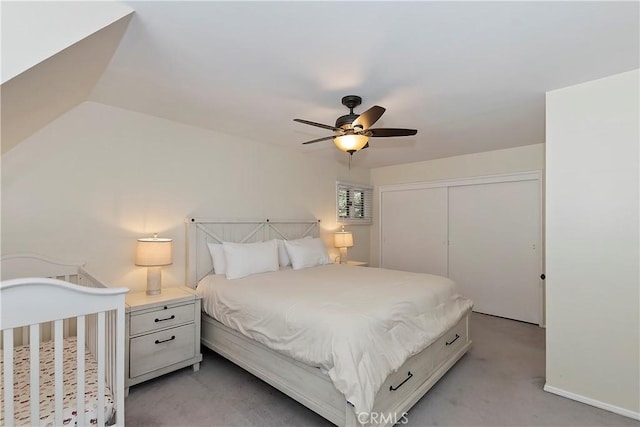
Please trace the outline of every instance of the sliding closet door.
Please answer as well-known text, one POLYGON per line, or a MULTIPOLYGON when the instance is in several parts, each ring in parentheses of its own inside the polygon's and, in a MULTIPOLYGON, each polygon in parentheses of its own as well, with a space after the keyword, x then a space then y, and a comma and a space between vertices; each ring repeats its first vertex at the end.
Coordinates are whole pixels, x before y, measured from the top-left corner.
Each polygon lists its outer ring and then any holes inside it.
POLYGON ((416 189, 381 192, 381 266, 384 268, 441 275, 447 275, 447 191, 445 187, 436 188, 416 189))
POLYGON ((529 180, 449 187, 449 277, 459 284, 462 294, 474 301, 474 311, 539 324, 541 311, 540 268, 540 189, 538 180, 529 180))

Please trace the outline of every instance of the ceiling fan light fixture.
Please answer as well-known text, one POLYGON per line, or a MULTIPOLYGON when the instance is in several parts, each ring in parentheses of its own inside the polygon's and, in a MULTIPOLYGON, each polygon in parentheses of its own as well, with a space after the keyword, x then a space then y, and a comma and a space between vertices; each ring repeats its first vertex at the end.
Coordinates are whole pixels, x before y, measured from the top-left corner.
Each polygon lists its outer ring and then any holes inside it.
POLYGON ((334 142, 337 147, 338 148, 343 151, 352 153, 360 150, 366 145, 368 141, 368 137, 364 135, 348 134, 334 137, 334 142))
POLYGON ((349 95, 342 98, 342 104, 351 110, 348 115, 344 115, 338 118, 334 126, 324 124, 296 118, 294 121, 313 126, 333 131, 334 135, 303 142, 303 145, 315 143, 332 139, 339 150, 352 154, 356 152, 369 147, 368 140, 371 137, 389 137, 412 136, 417 134, 417 130, 413 129, 391 128, 371 128, 371 126, 379 120, 386 110, 384 107, 375 105, 361 114, 356 114, 352 111, 356 106, 360 105, 362 100, 359 96, 353 95, 349 95))

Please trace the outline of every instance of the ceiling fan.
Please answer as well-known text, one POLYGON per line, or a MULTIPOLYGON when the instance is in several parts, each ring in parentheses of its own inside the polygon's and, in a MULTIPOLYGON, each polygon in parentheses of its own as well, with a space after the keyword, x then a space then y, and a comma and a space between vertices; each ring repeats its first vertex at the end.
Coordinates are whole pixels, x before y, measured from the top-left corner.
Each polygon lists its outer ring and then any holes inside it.
POLYGON ((301 144, 310 144, 327 140, 333 139, 336 146, 341 150, 353 155, 353 153, 369 147, 368 139, 371 137, 390 137, 409 136, 417 134, 417 130, 413 129, 389 128, 370 128, 384 113, 386 109, 379 106, 374 106, 359 115, 354 113, 353 109, 361 104, 362 100, 360 96, 352 95, 342 97, 342 104, 351 110, 349 114, 339 117, 336 121, 335 126, 327 125, 300 119, 294 119, 294 121, 334 131, 335 135, 316 139, 301 144))

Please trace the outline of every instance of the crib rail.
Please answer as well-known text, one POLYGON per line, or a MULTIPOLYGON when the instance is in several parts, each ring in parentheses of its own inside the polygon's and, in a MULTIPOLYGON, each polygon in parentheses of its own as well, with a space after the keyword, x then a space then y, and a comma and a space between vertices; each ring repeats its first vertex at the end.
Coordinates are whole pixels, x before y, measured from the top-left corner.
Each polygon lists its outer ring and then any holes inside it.
MULTIPOLYGON (((98 363, 98 379, 106 378, 106 384, 98 383, 99 390, 98 397, 104 397, 104 386, 109 387, 112 391, 114 399, 117 403, 120 393, 124 400, 124 379, 122 379, 122 384, 118 385, 118 373, 124 372, 124 365, 118 365, 116 357, 118 349, 116 343, 124 343, 124 334, 119 340, 117 337, 118 313, 113 310, 103 313, 87 315, 86 320, 87 348, 92 355, 97 359, 96 355, 105 354, 105 364, 98 363)), ((104 287, 103 283, 89 274, 85 270, 81 268, 78 275, 79 281, 79 285, 86 287, 99 289, 104 287)), ((99 407, 104 407, 104 402, 98 402, 99 407)))
MULTIPOLYGON (((81 267, 84 265, 79 262, 68 262, 57 260, 36 254, 11 254, 2 256, 1 261, 0 275, 2 280, 30 277, 43 277, 56 279, 83 286, 101 288, 107 287, 81 267)), ((30 344, 30 327, 15 328, 13 335, 13 347, 30 344)), ((39 328, 40 342, 52 340, 54 336, 54 322, 43 322, 39 328)), ((76 323, 74 318, 63 319, 63 337, 76 336, 76 323)), ((0 332, 0 349, 4 348, 4 332, 0 332)))
MULTIPOLYGON (((62 274, 50 275, 45 277, 64 281, 86 287, 95 288, 108 288, 100 281, 87 272, 83 268, 79 267, 73 273, 69 272, 62 274)), ((29 344, 31 329, 28 327, 15 328, 13 342, 14 347, 29 344)), ((54 333, 55 327, 54 322, 42 322, 39 328, 40 342, 51 340, 54 338, 54 333)), ((75 318, 70 317, 63 320, 62 327, 62 333, 64 337, 76 336, 76 332, 77 328, 75 318)), ((0 332, 0 349, 4 348, 3 332, 0 332)), ((112 325, 115 320, 114 315, 109 315, 109 321, 108 325, 112 325)))
MULTIPOLYGON (((28 277, 43 277, 60 280, 86 287, 97 288, 108 288, 102 282, 87 272, 83 267, 83 263, 77 262, 67 262, 53 259, 37 254, 11 254, 1 256, 0 279, 5 280, 28 277)), ((30 340, 30 327, 15 328, 13 343, 14 347, 28 344, 30 340)), ((39 325, 40 342, 52 340, 54 336, 54 322, 45 322, 39 325)), ((70 317, 63 320, 62 328, 64 337, 76 336, 76 323, 75 318, 70 317)), ((0 350, 4 345, 3 332, 0 331, 0 350)))
POLYGON ((124 426, 124 294, 129 290, 125 288, 106 288, 97 280, 80 268, 75 276, 78 285, 57 279, 37 278, 15 279, 4 281, 0 284, 0 296, 2 304, 2 313, 0 317, 4 350, 3 360, 4 424, 15 425, 14 402, 14 344, 16 340, 13 332, 28 330, 30 373, 30 425, 40 425, 40 348, 42 324, 51 324, 47 328, 54 347, 55 383, 55 425, 63 425, 63 399, 62 358, 66 324, 75 326, 77 345, 77 384, 76 397, 78 425, 84 425, 85 379, 85 350, 96 359, 97 366, 98 410, 97 409, 98 425, 104 425, 108 420, 104 420, 105 387, 109 387, 112 392, 116 410, 115 424, 124 426))

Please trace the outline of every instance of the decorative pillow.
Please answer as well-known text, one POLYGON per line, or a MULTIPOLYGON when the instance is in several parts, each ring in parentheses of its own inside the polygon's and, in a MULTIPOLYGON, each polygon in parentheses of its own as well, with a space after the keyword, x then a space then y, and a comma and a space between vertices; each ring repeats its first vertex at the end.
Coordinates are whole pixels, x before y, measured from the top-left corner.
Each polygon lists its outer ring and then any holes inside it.
POLYGON ((226 262, 226 275, 227 279, 236 279, 255 274, 264 272, 277 271, 279 268, 277 240, 273 239, 265 242, 251 243, 239 243, 223 242, 222 245, 226 262))
POLYGON ((208 243, 209 250, 211 255, 214 272, 216 274, 226 274, 226 263, 222 244, 212 243, 208 243))
MULTIPOLYGON (((284 240, 280 239, 277 239, 278 247, 278 251, 279 263, 280 267, 286 267, 291 266, 291 261, 287 252, 286 248, 284 244, 284 240)), ((313 237, 311 236, 306 236, 302 238, 305 239, 310 239, 313 237)))
POLYGON ((302 239, 284 241, 285 246, 292 263, 293 269, 297 270, 299 269, 332 263, 330 259, 325 246, 321 239, 317 238, 308 239, 304 238, 302 239))

